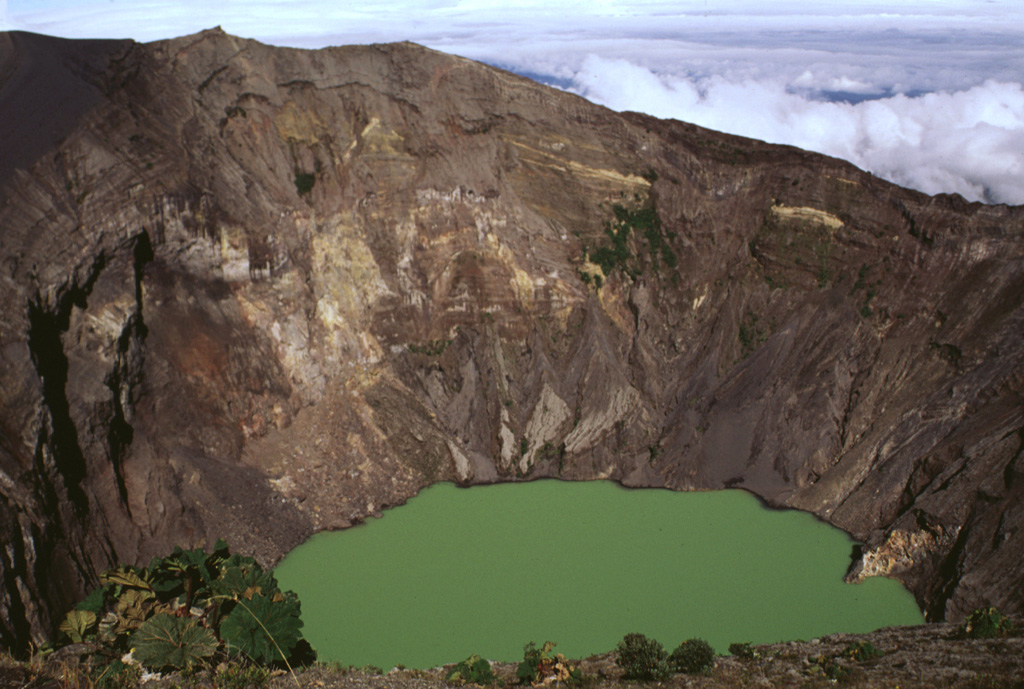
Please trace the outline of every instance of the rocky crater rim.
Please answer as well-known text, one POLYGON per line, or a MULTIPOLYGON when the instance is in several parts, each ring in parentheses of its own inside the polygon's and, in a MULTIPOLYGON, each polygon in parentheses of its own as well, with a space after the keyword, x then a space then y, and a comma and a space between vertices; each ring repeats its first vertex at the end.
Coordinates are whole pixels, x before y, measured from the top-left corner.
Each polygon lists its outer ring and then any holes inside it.
POLYGON ((907 191, 835 159, 632 113, 617 113, 497 69, 406 43, 311 50, 276 48, 213 30, 165 42, 73 41, 15 33, 0 36, 0 109, 3 113, 0 185, 0 532, 0 643, 13 649, 43 638, 102 570, 121 561, 143 563, 176 545, 208 545, 220 537, 269 564, 316 531, 346 527, 441 480, 466 484, 546 478, 615 480, 625 486, 696 490, 741 487, 774 506, 807 510, 864 544, 849 576, 895 576, 911 590, 928 620, 956 619, 985 604, 1018 614, 1024 604, 1024 503, 1021 456, 1024 445, 1024 210, 907 191), (49 130, 45 115, 72 99, 78 108, 49 130))

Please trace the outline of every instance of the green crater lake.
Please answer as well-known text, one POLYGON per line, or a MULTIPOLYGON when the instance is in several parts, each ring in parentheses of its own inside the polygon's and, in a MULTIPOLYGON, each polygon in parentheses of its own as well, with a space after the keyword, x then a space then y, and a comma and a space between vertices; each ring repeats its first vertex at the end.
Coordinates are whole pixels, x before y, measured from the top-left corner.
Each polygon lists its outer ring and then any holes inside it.
POLYGON ((461 660, 474 653, 492 660, 521 660, 525 643, 552 641, 569 658, 611 651, 627 632, 639 632, 660 640, 669 652, 683 640, 701 636, 723 654, 731 643, 808 639, 835 632, 864 632, 891 625, 918 624, 924 621, 911 595, 896 581, 875 577, 857 585, 843 582, 854 542, 844 533, 803 512, 767 510, 753 495, 738 490, 682 493, 653 489, 629 490, 607 481, 574 483, 548 480, 527 483, 459 488, 451 484, 436 484, 382 517, 344 531, 317 534, 286 557, 275 571, 282 589, 297 591, 302 602, 303 633, 323 660, 355 665, 430 667, 461 660))

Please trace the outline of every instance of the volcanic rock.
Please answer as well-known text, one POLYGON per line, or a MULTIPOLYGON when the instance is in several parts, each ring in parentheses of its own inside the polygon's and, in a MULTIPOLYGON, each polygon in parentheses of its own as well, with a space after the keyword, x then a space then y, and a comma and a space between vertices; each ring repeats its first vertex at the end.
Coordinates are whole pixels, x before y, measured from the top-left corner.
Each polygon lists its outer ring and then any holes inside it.
POLYGON ((1024 210, 905 190, 836 159, 633 113, 616 113, 501 70, 406 43, 305 50, 272 47, 214 30, 165 42, 69 41, 22 33, 0 34, 0 601, 0 643, 14 649, 45 638, 101 571, 120 561, 144 564, 174 546, 209 546, 219 536, 270 565, 313 532, 350 526, 441 480, 468 484, 556 477, 688 490, 741 487, 774 505, 810 511, 861 541, 848 577, 891 576, 908 585, 929 620, 956 620, 982 604, 1024 613, 1024 210))

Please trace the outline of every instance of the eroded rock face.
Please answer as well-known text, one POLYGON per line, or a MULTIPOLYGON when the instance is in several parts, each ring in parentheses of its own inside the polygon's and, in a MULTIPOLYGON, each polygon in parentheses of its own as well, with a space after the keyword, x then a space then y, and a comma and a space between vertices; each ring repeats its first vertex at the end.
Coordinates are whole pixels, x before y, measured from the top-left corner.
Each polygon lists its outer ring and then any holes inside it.
POLYGON ((634 114, 621 115, 493 68, 407 44, 302 51, 271 47, 214 31, 154 44, 61 41, 20 33, 2 35, 2 155, 17 162, 2 169, 0 373, 0 642, 13 648, 42 637, 97 574, 117 560, 144 563, 174 546, 208 545, 219 536, 271 563, 316 530, 346 527, 445 479, 467 484, 554 476, 685 490, 742 486, 774 504, 811 511, 866 543, 849 576, 890 575, 908 584, 930 619, 957 618, 982 603, 1024 610, 1024 404, 1024 242, 1024 211, 908 192, 833 159, 634 114), (38 119, 65 97, 81 110, 42 137, 38 119), (55 85, 44 98, 30 83, 55 85))

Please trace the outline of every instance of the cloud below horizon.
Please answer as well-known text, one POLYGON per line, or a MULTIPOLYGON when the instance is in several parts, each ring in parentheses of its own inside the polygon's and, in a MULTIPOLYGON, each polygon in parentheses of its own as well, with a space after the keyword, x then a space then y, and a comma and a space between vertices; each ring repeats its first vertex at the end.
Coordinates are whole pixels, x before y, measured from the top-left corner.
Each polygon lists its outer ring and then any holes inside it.
MULTIPOLYGON (((1024 89, 1021 84, 989 80, 969 89, 909 96, 901 94, 852 102, 821 101, 809 93, 796 92, 781 80, 731 80, 718 76, 696 79, 662 76, 628 61, 589 56, 567 89, 615 110, 641 110, 657 117, 679 119, 712 129, 777 143, 787 144, 841 158, 888 180, 932 194, 947 192, 990 203, 1024 204, 1024 89)), ((839 82, 837 90, 851 91, 857 84, 839 82)))
POLYGON ((497 65, 563 88, 611 108, 680 119, 727 132, 800 147, 843 158, 879 176, 930 193, 948 192, 991 203, 1024 204, 1024 7, 1014 0, 904 0, 900 2, 827 0, 813 5, 794 0, 601 0, 584 4, 570 0, 516 0, 499 4, 482 0, 399 0, 358 7, 327 0, 225 0, 214 5, 205 0, 0 0, 0 26, 70 37, 129 37, 145 41, 187 34, 219 24, 229 32, 278 45, 314 48, 329 45, 411 40, 436 49, 497 65))

